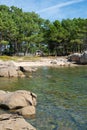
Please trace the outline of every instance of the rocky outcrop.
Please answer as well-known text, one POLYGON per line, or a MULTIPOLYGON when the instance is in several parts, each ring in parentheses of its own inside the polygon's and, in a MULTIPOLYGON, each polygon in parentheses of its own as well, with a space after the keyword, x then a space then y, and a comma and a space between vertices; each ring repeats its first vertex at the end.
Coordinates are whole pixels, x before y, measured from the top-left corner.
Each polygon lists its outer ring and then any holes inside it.
POLYGON ((50 63, 54 65, 63 66, 70 66, 70 62, 67 62, 69 61, 65 58, 57 58, 56 60, 52 60, 50 63))
POLYGON ((5 62, 7 61, 0 61, 0 77, 25 77, 24 73, 20 70, 20 68, 15 65, 15 62, 11 61, 5 62))
POLYGON ((4 114, 0 115, 0 130, 37 130, 34 127, 27 122, 25 120, 22 116, 30 116, 35 115, 36 111, 35 107, 37 103, 36 104, 36 100, 37 96, 33 93, 29 91, 24 90, 20 90, 13 92, 8 92, 1 90, 0 91, 0 106, 1 108, 11 110, 8 112, 12 112, 17 114, 4 114))
POLYGON ((72 62, 76 62, 79 63, 80 61, 81 54, 79 53, 76 53, 72 54, 68 56, 68 60, 72 62))
POLYGON ((25 120, 23 117, 17 115, 7 114, 2 114, 4 115, 0 115, 0 130, 37 130, 27 122, 25 120))
POLYGON ((87 51, 86 51, 81 55, 80 62, 82 64, 87 64, 87 51))
POLYGON ((28 74, 30 75, 27 74, 26 76, 26 72, 30 73, 28 72, 32 73, 30 72, 34 72, 38 69, 34 67, 25 66, 21 66, 17 65, 20 64, 13 61, 1 61, 0 59, 0 77, 27 77, 25 76, 29 77, 32 75, 28 74))
POLYGON ((14 110, 11 112, 14 112, 24 116, 30 116, 35 114, 35 107, 37 103, 36 104, 36 100, 37 96, 33 93, 29 91, 21 90, 20 90, 13 92, 6 92, 1 90, 0 93, 0 107, 5 108, 10 110, 14 110))
POLYGON ((78 53, 75 53, 68 56, 68 59, 69 61, 81 64, 87 64, 87 51, 83 52, 82 54, 78 53))
POLYGON ((34 106, 26 106, 26 107, 16 110, 16 113, 25 117, 30 117, 35 115, 36 111, 34 106))
POLYGON ((20 70, 23 72, 35 72, 37 69, 38 68, 26 66, 20 66, 20 70))

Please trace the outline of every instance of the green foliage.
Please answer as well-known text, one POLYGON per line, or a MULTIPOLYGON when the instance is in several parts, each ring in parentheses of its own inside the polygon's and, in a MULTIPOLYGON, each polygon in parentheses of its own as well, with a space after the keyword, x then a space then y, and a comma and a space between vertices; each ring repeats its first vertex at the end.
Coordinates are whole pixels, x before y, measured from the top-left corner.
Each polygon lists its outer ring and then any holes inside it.
POLYGON ((0 44, 7 45, 9 44, 9 42, 4 40, 1 40, 0 44))
POLYGON ((12 55, 14 54, 15 55, 21 52, 25 54, 30 53, 35 53, 36 50, 40 50, 50 54, 51 55, 66 55, 73 52, 79 52, 83 51, 84 47, 84 44, 87 44, 87 19, 83 19, 79 18, 77 19, 75 18, 71 20, 70 19, 62 20, 61 22, 57 20, 56 20, 52 23, 48 20, 43 19, 39 17, 39 15, 34 12, 24 12, 22 11, 23 10, 13 6, 9 7, 4 5, 0 5, 0 54, 2 50, 3 45, 5 50, 6 49, 6 45, 9 45, 6 51, 8 51, 8 54, 12 55))

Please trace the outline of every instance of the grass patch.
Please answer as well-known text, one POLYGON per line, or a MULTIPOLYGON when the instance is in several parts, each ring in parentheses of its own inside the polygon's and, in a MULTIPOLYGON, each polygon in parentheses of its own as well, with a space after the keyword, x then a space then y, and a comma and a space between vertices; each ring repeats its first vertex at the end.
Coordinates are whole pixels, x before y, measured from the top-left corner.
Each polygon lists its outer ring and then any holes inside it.
POLYGON ((4 56, 0 56, 0 60, 7 61, 11 60, 19 62, 28 61, 29 61, 33 62, 42 60, 42 58, 49 58, 47 59, 51 58, 49 59, 55 59, 55 57, 51 57, 51 56, 46 57, 34 56, 10 56, 2 55, 4 56))
POLYGON ((9 56, 3 55, 5 56, 0 56, 0 60, 7 61, 11 60, 16 61, 37 61, 41 59, 41 57, 33 56, 9 56))
POLYGON ((12 60, 12 57, 8 56, 0 56, 0 60, 5 60, 3 61, 12 60))
POLYGON ((19 59, 18 57, 14 56, 9 56, 3 55, 5 56, 0 56, 0 60, 7 61, 11 60, 16 61, 19 59))

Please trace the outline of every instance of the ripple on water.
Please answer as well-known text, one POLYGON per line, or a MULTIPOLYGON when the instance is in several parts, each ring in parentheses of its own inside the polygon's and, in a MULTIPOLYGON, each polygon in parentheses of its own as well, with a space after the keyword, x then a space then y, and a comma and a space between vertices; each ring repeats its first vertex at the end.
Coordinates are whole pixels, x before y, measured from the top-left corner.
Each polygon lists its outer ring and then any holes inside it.
MULTIPOLYGON (((20 89, 24 89, 32 91, 37 94, 38 98, 37 99, 38 104, 37 105, 37 110, 36 117, 30 120, 30 119, 26 121, 28 121, 38 129, 36 130, 87 130, 87 67, 84 67, 80 66, 82 67, 64 68, 49 68, 45 67, 41 68, 37 71, 33 73, 32 74, 32 78, 14 79, 12 79, 0 78, 0 89, 11 91, 17 90, 20 89)), ((1 110, 0 113, 2 113, 1 110)))

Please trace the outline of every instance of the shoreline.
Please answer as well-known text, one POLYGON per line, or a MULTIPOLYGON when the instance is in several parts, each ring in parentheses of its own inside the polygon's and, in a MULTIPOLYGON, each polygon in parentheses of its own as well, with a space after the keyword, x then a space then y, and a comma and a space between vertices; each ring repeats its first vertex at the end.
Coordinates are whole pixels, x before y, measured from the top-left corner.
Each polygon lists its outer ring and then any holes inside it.
POLYGON ((51 67, 68 67, 81 66, 77 64, 75 64, 73 63, 68 61, 67 58, 59 57, 55 58, 41 58, 40 60, 32 61, 27 61, 29 60, 25 61, 19 61, 15 62, 13 61, 15 66, 20 67, 20 66, 27 67, 46 67, 44 66, 51 67))
POLYGON ((10 60, 6 61, 0 61, 0 77, 10 77, 8 78, 13 77, 21 77, 21 78, 26 76, 25 73, 26 72, 34 72, 40 67, 50 67, 54 68, 52 67, 59 68, 73 67, 77 67, 84 66, 84 65, 75 64, 73 61, 73 63, 68 61, 67 58, 62 58, 64 57, 60 58, 56 57, 58 58, 45 58, 47 57, 43 58, 37 59, 33 61, 26 60, 28 61, 23 60, 23 59, 19 61, 10 60))

